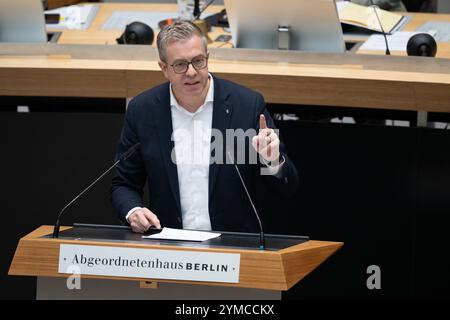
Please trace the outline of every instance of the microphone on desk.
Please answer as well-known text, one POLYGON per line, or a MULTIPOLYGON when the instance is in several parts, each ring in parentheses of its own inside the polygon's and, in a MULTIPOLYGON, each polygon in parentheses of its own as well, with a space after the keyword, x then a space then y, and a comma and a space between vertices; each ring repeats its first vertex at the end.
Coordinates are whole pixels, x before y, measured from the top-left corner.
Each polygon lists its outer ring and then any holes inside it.
POLYGON ((413 35, 408 41, 407 46, 407 52, 408 56, 416 56, 431 57, 435 57, 437 52, 437 44, 433 36, 427 33, 421 33, 413 35))
POLYGON ((194 6, 193 16, 194 16, 193 20, 198 20, 201 15, 215 0, 211 0, 208 2, 200 9, 199 1, 195 1, 194 6))
POLYGON ((58 238, 60 229, 62 215, 66 209, 85 193, 90 189, 108 173, 114 168, 122 161, 127 159, 128 158, 139 148, 141 143, 139 142, 138 142, 131 147, 119 157, 119 159, 109 168, 103 173, 93 182, 86 188, 68 203, 59 213, 57 217, 56 224, 55 222, 53 233, 53 238, 58 238))
POLYGON ((199 16, 200 12, 200 6, 199 2, 201 1, 197 0, 194 0, 194 5, 193 16, 195 17, 199 16))
POLYGON ((390 55, 390 52, 388 44, 387 37, 380 19, 378 15, 378 13, 376 9, 378 8, 373 2, 372 0, 369 0, 373 8, 378 22, 384 38, 386 46, 386 55, 390 55))
POLYGON ((215 1, 211 0, 207 3, 200 9, 200 4, 198 0, 194 1, 194 6, 193 17, 191 21, 192 22, 201 30, 208 43, 214 42, 210 39, 208 34, 210 27, 207 21, 199 18, 205 9, 215 1))
POLYGON ((227 151, 227 153, 229 157, 231 162, 234 166, 237 173, 240 179, 242 185, 245 191, 251 205, 256 217, 259 224, 260 234, 260 244, 259 249, 261 250, 265 250, 265 238, 261 221, 257 211, 253 202, 246 186, 238 168, 233 159, 229 151, 227 151))

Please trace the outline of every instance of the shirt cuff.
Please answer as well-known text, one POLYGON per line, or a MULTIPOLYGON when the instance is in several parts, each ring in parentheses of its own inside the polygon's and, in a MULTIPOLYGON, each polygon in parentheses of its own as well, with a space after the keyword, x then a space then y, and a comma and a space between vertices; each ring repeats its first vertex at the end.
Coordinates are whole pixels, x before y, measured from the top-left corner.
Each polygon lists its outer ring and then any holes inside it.
POLYGON ((140 207, 136 207, 132 208, 132 209, 128 211, 127 215, 125 217, 127 222, 129 223, 129 220, 128 219, 130 215, 134 212, 139 209, 143 209, 140 207))
POLYGON ((267 167, 268 173, 268 175, 273 175, 277 176, 285 162, 285 159, 283 155, 281 155, 281 161, 276 165, 272 165, 272 162, 270 162, 266 161, 263 157, 262 160, 263 164, 267 167))

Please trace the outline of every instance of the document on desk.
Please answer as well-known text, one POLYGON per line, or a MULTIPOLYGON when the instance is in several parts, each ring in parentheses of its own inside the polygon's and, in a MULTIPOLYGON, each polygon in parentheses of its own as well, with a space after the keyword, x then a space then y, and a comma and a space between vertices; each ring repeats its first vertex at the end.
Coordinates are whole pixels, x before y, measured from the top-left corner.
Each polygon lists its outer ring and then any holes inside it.
MULTIPOLYGON (((389 46, 390 51, 401 51, 406 52, 406 49, 408 41, 411 37, 420 32, 396 32, 391 35, 387 35, 387 39, 389 46)), ((383 35, 371 35, 368 40, 364 42, 358 50, 377 51, 385 51, 386 47, 385 41, 383 35)))
POLYGON ((416 30, 417 31, 428 32, 430 33, 435 32, 436 34, 434 37, 436 41, 441 42, 450 42, 450 23, 448 22, 436 21, 428 21, 423 25, 416 30))
POLYGON ((408 20, 408 18, 398 13, 386 11, 378 8, 376 14, 373 7, 367 7, 346 1, 344 2, 337 2, 338 15, 341 22, 347 24, 366 29, 379 32, 382 32, 378 18, 379 18, 386 33, 391 33, 402 29, 405 24, 408 20))
POLYGON ((147 236, 142 236, 143 239, 148 239, 171 240, 195 241, 200 242, 212 239, 220 236, 220 233, 207 232, 201 231, 187 230, 168 228, 164 227, 160 233, 155 234, 147 236))
POLYGON ((139 21, 148 25, 153 29, 159 29, 158 23, 162 20, 173 18, 178 18, 178 12, 158 12, 146 11, 148 12, 140 11, 114 11, 110 17, 107 20, 102 27, 103 30, 113 29, 117 29, 124 30, 127 25, 135 21, 139 21))
POLYGON ((99 4, 84 4, 80 5, 74 5, 60 8, 52 10, 45 11, 46 14, 60 14, 60 19, 59 23, 55 24, 47 24, 46 27, 53 29, 65 29, 84 30, 89 28, 99 9, 99 4))

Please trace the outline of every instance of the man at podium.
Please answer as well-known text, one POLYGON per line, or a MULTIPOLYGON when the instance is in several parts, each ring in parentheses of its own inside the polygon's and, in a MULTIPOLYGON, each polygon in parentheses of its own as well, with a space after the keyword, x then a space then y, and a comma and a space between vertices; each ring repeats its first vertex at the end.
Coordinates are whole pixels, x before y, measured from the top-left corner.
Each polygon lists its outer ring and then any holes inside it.
POLYGON ((264 98, 258 93, 234 83, 219 78, 208 72, 208 60, 207 41, 198 27, 191 22, 179 21, 163 29, 158 35, 157 43, 160 60, 159 65, 168 82, 141 93, 129 103, 118 147, 118 157, 136 143, 141 142, 139 151, 119 164, 112 182, 111 193, 113 207, 118 211, 120 219, 136 232, 144 232, 152 226, 205 230, 254 232, 259 230, 250 202, 245 192, 244 184, 252 195, 257 184, 264 184, 272 194, 290 196, 294 194, 298 184, 297 170, 286 153, 284 145, 265 106, 264 98), (149 193, 149 207, 145 207, 143 201, 143 189, 147 182, 149 193), (244 133, 244 144, 235 143, 244 133), (240 178, 234 164, 238 166, 243 182, 240 178))

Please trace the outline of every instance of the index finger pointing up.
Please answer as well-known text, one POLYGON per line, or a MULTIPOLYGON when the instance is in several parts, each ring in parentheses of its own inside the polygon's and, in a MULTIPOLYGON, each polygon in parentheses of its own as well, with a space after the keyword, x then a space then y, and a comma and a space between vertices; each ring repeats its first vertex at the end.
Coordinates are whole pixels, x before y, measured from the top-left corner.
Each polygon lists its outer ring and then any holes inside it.
POLYGON ((259 123, 260 130, 268 128, 267 127, 267 125, 265 117, 262 113, 260 116, 259 123))

